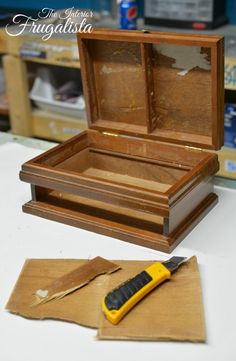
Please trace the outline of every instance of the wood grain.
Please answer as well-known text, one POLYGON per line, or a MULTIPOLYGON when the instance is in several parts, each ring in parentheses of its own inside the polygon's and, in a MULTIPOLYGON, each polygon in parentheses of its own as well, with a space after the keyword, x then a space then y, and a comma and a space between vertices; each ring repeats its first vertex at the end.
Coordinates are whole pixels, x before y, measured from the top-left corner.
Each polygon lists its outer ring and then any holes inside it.
POLYGON ((11 55, 6 55, 3 57, 4 69, 4 74, 6 78, 6 90, 7 96, 10 106, 9 107, 9 111, 11 127, 13 134, 19 134, 25 136, 32 136, 33 132, 32 128, 31 119, 29 92, 27 78, 27 68, 25 62, 21 59, 15 57, 11 55), (18 89, 20 89, 20 95, 18 90, 18 89), (10 105, 14 104, 14 106, 10 105))
POLYGON ((42 284, 42 286, 34 292, 36 298, 32 305, 37 306, 42 304, 53 300, 60 299, 77 290, 80 288, 85 286, 95 278, 103 274, 110 274, 118 270, 119 270, 120 266, 105 259, 101 257, 95 257, 95 258, 78 267, 58 278, 52 282, 48 284, 42 284))
MULTIPOLYGON (((153 54, 153 75, 155 92, 154 92, 156 108, 156 112, 158 120, 157 128, 166 131, 173 131, 181 133, 187 133, 211 137, 212 120, 211 93, 211 70, 207 71, 196 67, 183 76, 178 75, 180 69, 174 67, 175 60, 163 55, 154 49, 153 54)), ((209 64, 211 64, 211 53, 209 49, 201 48, 203 56, 209 55, 209 64)), ((183 52, 185 45, 178 50, 183 52)), ((170 44, 167 49, 171 49, 170 44)))
POLYGON ((123 217, 115 214, 108 213, 99 209, 88 207, 73 207, 72 203, 64 202, 58 202, 58 198, 54 199, 49 198, 48 202, 46 201, 30 201, 23 206, 24 212, 84 229, 128 242, 165 252, 170 253, 179 243, 213 207, 217 202, 218 198, 214 193, 207 196, 178 226, 169 236, 164 236, 162 227, 157 223, 153 223, 131 219, 127 216, 123 217))
POLYGON ((33 214, 162 251, 171 252, 180 241, 217 202, 217 196, 212 192, 211 177, 220 169, 217 155, 203 151, 187 148, 188 145, 213 149, 217 149, 223 144, 223 39, 218 36, 188 35, 169 33, 143 33, 139 31, 119 31, 99 29, 90 34, 78 34, 78 38, 83 86, 87 109, 89 130, 84 132, 38 157, 22 165, 21 180, 31 183, 32 193, 32 201, 23 206, 24 211, 33 214), (186 50, 189 56, 182 57, 186 50))
MULTIPOLYGON (((115 31, 109 29, 96 31, 91 34, 78 34, 78 41, 80 53, 82 59, 81 73, 86 96, 90 127, 94 129, 109 130, 123 134, 146 137, 173 143, 178 143, 215 149, 219 149, 223 144, 222 136, 223 126, 223 80, 224 74, 222 66, 223 62, 223 42, 222 37, 182 35, 174 34, 152 33, 144 34, 140 32, 115 31), (198 62, 181 74, 181 67, 175 57, 187 48, 197 57, 199 53, 208 67, 202 68, 198 62), (160 44, 165 48, 176 50, 176 56, 173 50, 170 55, 163 55, 158 47, 160 44)), ((186 58, 183 64, 187 64, 186 58)))
POLYGON ((178 148, 150 142, 141 142, 137 139, 121 138, 98 134, 94 137, 95 131, 89 131, 74 138, 70 141, 24 165, 21 174, 21 179, 35 185, 32 189, 32 196, 34 201, 25 206, 24 211, 52 219, 153 248, 170 252, 205 213, 205 209, 210 209, 216 200, 214 195, 210 196, 213 187, 204 184, 218 169, 217 155, 213 154, 178 148))

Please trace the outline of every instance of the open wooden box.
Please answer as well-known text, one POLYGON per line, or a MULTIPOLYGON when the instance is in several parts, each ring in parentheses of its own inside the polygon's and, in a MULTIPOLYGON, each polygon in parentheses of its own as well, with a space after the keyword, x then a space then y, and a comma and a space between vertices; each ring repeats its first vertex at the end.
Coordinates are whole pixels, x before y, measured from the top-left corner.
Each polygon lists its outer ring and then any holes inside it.
POLYGON ((25 212, 79 227, 134 243, 163 251, 170 252, 210 209, 217 201, 217 197, 214 193, 211 178, 219 170, 217 155, 196 148, 219 149, 223 143, 223 113, 224 95, 223 72, 223 38, 216 36, 188 35, 169 33, 153 33, 138 31, 125 31, 101 29, 89 34, 78 34, 78 40, 84 93, 86 102, 89 130, 84 132, 49 151, 24 164, 19 176, 22 180, 31 183, 33 199, 22 207, 25 212))

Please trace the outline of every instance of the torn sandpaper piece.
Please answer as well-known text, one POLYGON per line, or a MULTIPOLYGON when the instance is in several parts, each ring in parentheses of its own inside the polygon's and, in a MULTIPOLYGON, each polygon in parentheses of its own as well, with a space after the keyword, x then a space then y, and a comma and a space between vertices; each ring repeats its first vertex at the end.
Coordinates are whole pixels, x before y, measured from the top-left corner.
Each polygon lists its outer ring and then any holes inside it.
POLYGON ((34 306, 50 301, 54 299, 59 299, 84 286, 92 280, 99 275, 107 273, 108 274, 112 273, 119 269, 120 266, 105 259, 101 257, 96 257, 88 262, 55 280, 50 284, 35 291, 36 301, 31 305, 34 306))

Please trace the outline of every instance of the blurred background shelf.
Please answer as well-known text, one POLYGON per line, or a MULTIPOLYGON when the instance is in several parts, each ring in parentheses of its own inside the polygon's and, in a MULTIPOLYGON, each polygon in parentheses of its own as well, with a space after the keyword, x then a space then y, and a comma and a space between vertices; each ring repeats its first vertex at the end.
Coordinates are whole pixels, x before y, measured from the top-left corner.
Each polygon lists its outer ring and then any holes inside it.
POLYGON ((7 52, 7 35, 4 28, 0 28, 0 54, 3 54, 7 52))
POLYGON ((217 175, 221 177, 224 177, 232 179, 236 179, 236 149, 232 148, 224 147, 219 151, 216 153, 218 153, 218 157, 220 164, 220 170, 217 175))
MULTIPOLYGON (((233 90, 236 91, 236 54, 235 57, 231 56, 226 56, 225 59, 225 89, 229 90, 233 90)), ((236 34, 235 36, 235 51, 236 49, 236 34)))
POLYGON ((77 119, 65 116, 66 115, 58 115, 44 110, 34 109, 32 112, 32 131, 35 137, 61 142, 77 134, 81 131, 87 129, 87 124, 85 118, 86 117, 82 117, 77 119))
POLYGON ((5 115, 5 116, 9 114, 8 104, 7 101, 6 96, 7 95, 4 94, 0 95, 0 115, 5 115))
POLYGON ((38 36, 31 36, 25 35, 14 37, 8 36, 8 53, 3 58, 4 67, 7 86, 7 94, 10 105, 9 111, 11 120, 11 133, 25 136, 38 137, 58 141, 63 141, 85 129, 86 129, 86 122, 85 111, 83 116, 79 116, 78 119, 38 109, 34 109, 29 97, 30 87, 30 80, 28 75, 29 65, 42 66, 55 66, 59 68, 59 72, 63 72, 66 69, 79 69, 80 67, 76 37, 71 38, 66 35, 64 39, 52 38, 45 42, 38 36), (29 56, 33 54, 36 56, 29 56))
POLYGON ((61 34, 61 38, 53 36, 53 37, 45 41, 40 36, 34 35, 28 35, 24 35, 13 37, 8 36, 8 54, 11 54, 13 56, 20 57, 26 61, 29 61, 41 64, 46 64, 62 66, 74 68, 80 68, 78 50, 76 39, 76 36, 71 36, 71 34, 61 34))

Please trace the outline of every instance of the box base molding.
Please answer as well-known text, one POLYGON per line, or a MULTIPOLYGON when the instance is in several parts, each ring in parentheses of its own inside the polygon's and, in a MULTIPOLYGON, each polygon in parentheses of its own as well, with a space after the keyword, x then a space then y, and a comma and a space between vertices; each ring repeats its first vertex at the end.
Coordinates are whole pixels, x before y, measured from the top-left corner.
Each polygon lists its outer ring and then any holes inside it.
POLYGON ((23 211, 26 213, 38 216, 55 221, 80 228, 125 241, 150 248, 164 252, 170 253, 180 242, 218 202, 218 196, 214 193, 210 193, 181 223, 168 237, 161 234, 149 231, 139 229, 138 226, 129 226, 113 221, 108 220, 77 211, 68 209, 45 202, 33 200, 23 205, 23 211))

